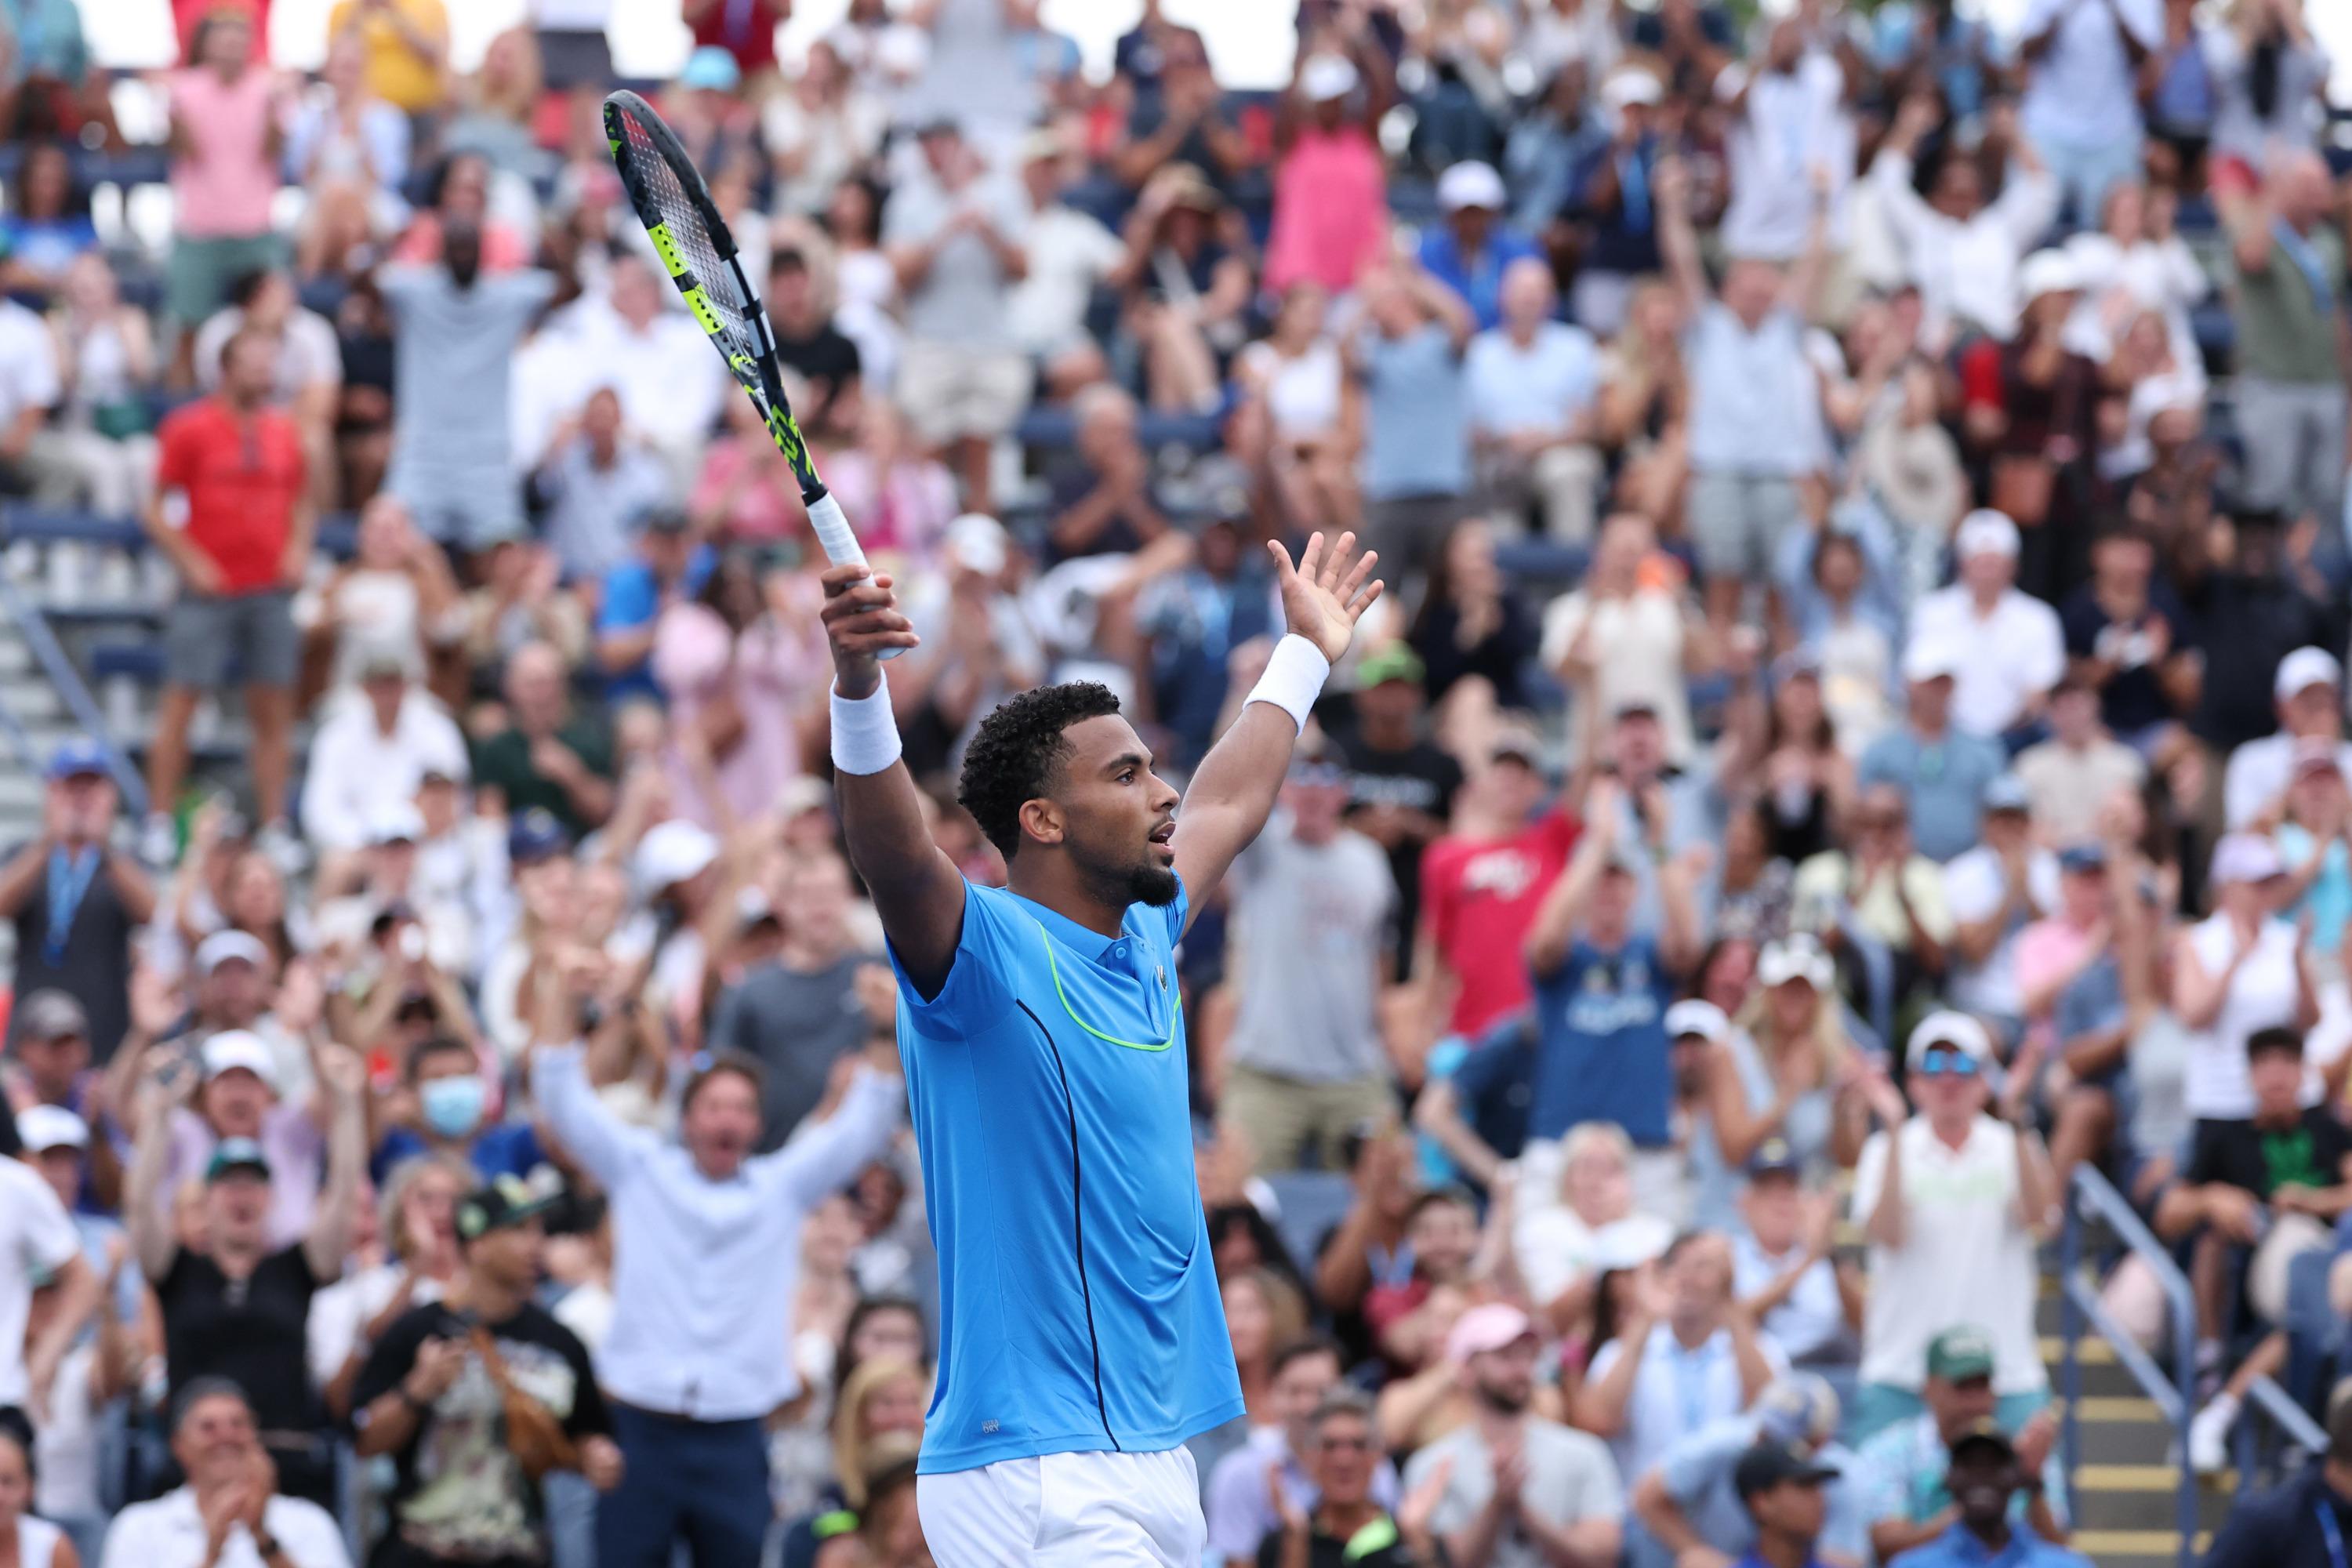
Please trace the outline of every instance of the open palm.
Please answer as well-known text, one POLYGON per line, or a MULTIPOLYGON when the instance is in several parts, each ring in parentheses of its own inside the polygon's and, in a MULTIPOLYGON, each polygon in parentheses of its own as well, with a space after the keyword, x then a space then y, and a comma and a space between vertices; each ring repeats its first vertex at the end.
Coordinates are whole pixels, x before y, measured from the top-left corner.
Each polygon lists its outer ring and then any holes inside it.
POLYGON ((1335 665, 1349 647, 1357 621, 1382 593, 1382 581, 1368 577, 1378 558, 1373 551, 1352 560, 1356 537, 1352 531, 1343 532, 1327 552, 1322 532, 1312 533, 1295 566, 1283 543, 1269 541, 1268 548, 1276 561, 1281 599, 1288 632, 1308 638, 1335 665))

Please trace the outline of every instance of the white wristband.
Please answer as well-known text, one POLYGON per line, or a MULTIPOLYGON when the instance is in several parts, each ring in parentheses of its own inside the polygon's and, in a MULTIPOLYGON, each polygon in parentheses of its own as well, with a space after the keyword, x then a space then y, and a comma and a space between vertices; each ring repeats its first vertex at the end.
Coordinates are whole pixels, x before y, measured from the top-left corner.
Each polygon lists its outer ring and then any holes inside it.
POLYGON ((1328 676, 1332 667, 1319 649, 1308 639, 1294 633, 1282 637, 1272 652, 1264 674, 1250 693, 1245 702, 1265 701, 1286 710, 1301 732, 1328 676))
POLYGON ((835 684, 830 695, 831 753, 835 768, 842 773, 863 777, 885 772, 900 758, 902 748, 885 676, 868 697, 852 700, 842 695, 835 684))

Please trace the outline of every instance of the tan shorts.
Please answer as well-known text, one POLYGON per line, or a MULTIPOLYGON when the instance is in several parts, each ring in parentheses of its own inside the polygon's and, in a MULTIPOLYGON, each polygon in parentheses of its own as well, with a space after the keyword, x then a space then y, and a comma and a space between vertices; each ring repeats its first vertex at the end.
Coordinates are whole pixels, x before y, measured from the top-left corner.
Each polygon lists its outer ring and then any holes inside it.
POLYGON ((1342 1140, 1363 1123, 1395 1120, 1395 1100, 1388 1083, 1381 1078, 1313 1083, 1285 1078, 1238 1063, 1230 1068, 1220 1099, 1220 1121, 1240 1130, 1254 1154, 1254 1173, 1298 1170, 1310 1149, 1318 1153, 1325 1168, 1339 1169, 1342 1140))
POLYGON ((909 342, 905 348, 896 384, 898 401, 912 428, 922 441, 934 447, 965 437, 992 439, 1011 431, 1029 406, 1034 379, 1028 361, 1021 353, 975 349, 928 342, 909 342))

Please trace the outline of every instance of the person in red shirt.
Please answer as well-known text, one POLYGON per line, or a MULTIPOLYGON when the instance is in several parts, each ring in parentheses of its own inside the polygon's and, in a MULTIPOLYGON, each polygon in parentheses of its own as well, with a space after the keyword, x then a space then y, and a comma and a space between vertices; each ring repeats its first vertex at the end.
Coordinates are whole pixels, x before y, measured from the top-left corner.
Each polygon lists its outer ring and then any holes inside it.
POLYGON ((299 638, 291 618, 291 596, 309 563, 316 520, 306 495, 306 468, 299 431, 290 417, 270 405, 277 359, 277 345, 263 333, 242 329, 224 346, 219 392, 173 412, 160 429, 156 492, 145 518, 146 531, 181 576, 180 593, 167 613, 163 638, 165 681, 149 757, 150 815, 141 845, 148 860, 167 866, 174 857, 171 813, 186 772, 188 727, 200 692, 225 688, 233 673, 240 679, 252 737, 251 769, 265 846, 283 858, 295 842, 285 819, 293 691, 299 666, 299 638))
POLYGON ((1578 824, 1559 805, 1535 815, 1546 787, 1532 738, 1506 732, 1491 749, 1487 763, 1466 784, 1455 830, 1432 842, 1422 864, 1420 927, 1413 973, 1424 978, 1430 1001, 1428 1018, 1433 1035, 1478 1038, 1492 1024, 1529 1005, 1531 991, 1521 946, 1545 893, 1564 869, 1578 836, 1578 824))

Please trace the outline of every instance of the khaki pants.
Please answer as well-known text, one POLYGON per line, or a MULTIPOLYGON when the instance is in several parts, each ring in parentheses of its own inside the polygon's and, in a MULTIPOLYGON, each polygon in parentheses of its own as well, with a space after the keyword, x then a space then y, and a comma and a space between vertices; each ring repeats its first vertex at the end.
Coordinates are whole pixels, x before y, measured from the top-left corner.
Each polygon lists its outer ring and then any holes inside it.
POLYGON ((1220 1121, 1240 1130, 1252 1150, 1254 1174, 1297 1170, 1311 1145, 1326 1167, 1339 1169, 1343 1139, 1364 1123, 1393 1121, 1396 1114, 1395 1100, 1386 1080, 1378 1077, 1334 1082, 1307 1082, 1235 1063, 1229 1070, 1220 1102, 1220 1121))

